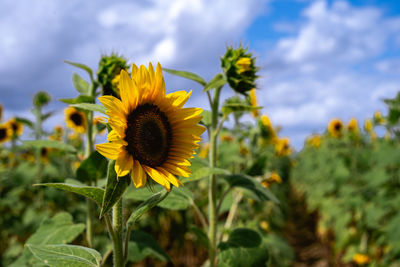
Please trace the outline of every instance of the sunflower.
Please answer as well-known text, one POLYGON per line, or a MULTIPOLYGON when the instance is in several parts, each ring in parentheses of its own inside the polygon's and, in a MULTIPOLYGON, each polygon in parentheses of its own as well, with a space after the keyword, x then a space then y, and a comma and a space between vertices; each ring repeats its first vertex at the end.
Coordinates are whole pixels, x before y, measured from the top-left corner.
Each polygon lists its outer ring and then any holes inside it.
POLYGON ((277 138, 275 141, 275 151, 276 151, 278 156, 283 157, 281 156, 286 156, 290 155, 291 151, 290 145, 290 141, 289 138, 277 138))
POLYGON ((49 156, 51 149, 46 147, 42 147, 40 151, 40 158, 42 162, 48 163, 49 161, 49 156))
POLYGON ((328 130, 331 136, 337 138, 341 137, 343 128, 343 124, 341 120, 335 118, 330 121, 328 126, 328 130))
POLYGON ((369 256, 364 254, 358 253, 356 253, 353 257, 353 261, 359 265, 363 265, 368 264, 371 260, 369 256))
POLYGON ((381 125, 385 123, 385 120, 382 115, 380 111, 376 111, 374 114, 374 120, 376 124, 381 125))
POLYGON ((371 119, 366 119, 364 125, 364 129, 365 127, 366 132, 372 132, 373 130, 373 124, 371 119))
MULTIPOLYGON (((250 103, 252 107, 257 107, 258 105, 257 97, 256 93, 256 89, 255 88, 251 90, 249 95, 250 103)), ((252 110, 251 112, 254 118, 257 118, 259 115, 259 111, 256 109, 252 110)))
POLYGON ((310 136, 309 136, 306 141, 307 146, 311 146, 315 148, 316 148, 320 147, 321 143, 321 139, 322 140, 320 135, 315 134, 310 136))
POLYGON ((187 167, 191 164, 188 160, 194 153, 194 149, 200 146, 196 143, 201 140, 200 135, 205 131, 205 127, 198 125, 201 119, 202 108, 182 108, 190 96, 192 92, 179 91, 167 95, 161 65, 157 64, 156 72, 150 62, 147 70, 142 64, 139 69, 134 63, 132 69, 132 79, 125 70, 121 70, 119 87, 121 100, 111 96, 103 96, 98 99, 107 109, 106 113, 109 117, 108 122, 112 129, 109 133, 107 139, 109 143, 96 145, 98 152, 110 159, 116 160, 115 171, 119 177, 125 176, 130 173, 132 181, 136 187, 143 187, 147 181, 147 175, 170 191, 170 183, 177 187, 182 184, 174 175, 188 177, 192 171, 187 167))
POLYGON ((277 172, 272 172, 270 176, 269 177, 265 179, 261 182, 263 186, 267 188, 271 186, 272 184, 277 183, 282 183, 282 179, 281 178, 277 172))
POLYGON ((11 119, 6 123, 11 130, 12 132, 12 137, 16 137, 20 136, 23 132, 23 127, 22 123, 18 122, 14 117, 13 119, 11 119))
POLYGON ((266 115, 262 115, 259 121, 259 125, 261 132, 261 136, 267 141, 274 141, 274 140, 276 137, 276 133, 268 116, 266 115))
POLYGON ((3 124, 1 125, 0 126, 0 144, 6 142, 10 140, 12 136, 12 131, 8 125, 4 124, 3 124))
POLYGON ((349 121, 349 122, 347 126, 347 129, 350 134, 350 136, 357 139, 358 138, 358 134, 359 132, 357 119, 353 118, 349 121))
POLYGON ((70 128, 74 129, 76 132, 80 133, 84 133, 86 130, 86 117, 84 113, 80 111, 73 107, 69 107, 64 110, 64 111, 66 118, 65 118, 67 126, 70 128))

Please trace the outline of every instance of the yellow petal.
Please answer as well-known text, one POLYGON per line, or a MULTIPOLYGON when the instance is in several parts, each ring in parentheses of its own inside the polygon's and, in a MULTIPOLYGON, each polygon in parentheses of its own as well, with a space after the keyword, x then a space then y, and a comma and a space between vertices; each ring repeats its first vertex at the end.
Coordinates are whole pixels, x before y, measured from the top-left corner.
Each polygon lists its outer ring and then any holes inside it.
POLYGON ((143 165, 143 168, 146 172, 153 180, 166 188, 166 190, 170 191, 170 183, 169 183, 164 175, 155 169, 152 168, 147 166, 143 165))
POLYGON ((132 75, 132 79, 135 80, 138 70, 138 68, 133 62, 132 67, 132 72, 131 70, 132 75))
POLYGON ((185 177, 189 177, 191 173, 191 171, 187 169, 183 169, 185 168, 182 166, 177 166, 173 164, 165 162, 162 166, 164 168, 168 171, 174 174, 185 177))
POLYGON ((109 110, 115 113, 120 115, 121 117, 125 117, 126 112, 122 103, 119 99, 112 96, 102 96, 98 98, 101 103, 109 110))
POLYGON ((137 189, 146 185, 146 174, 141 165, 137 160, 133 160, 134 163, 132 172, 131 173, 131 179, 137 189))
POLYGON ((130 155, 126 152, 122 152, 117 159, 115 165, 115 170, 118 176, 121 177, 128 175, 133 166, 133 160, 131 155, 130 155))
POLYGON ((116 159, 117 159, 121 151, 121 145, 119 144, 109 143, 105 143, 103 144, 99 144, 95 146, 98 152, 104 156, 104 157, 115 160, 116 159))
POLYGON ((125 108, 128 113, 133 109, 136 108, 137 98, 137 96, 134 83, 133 82, 129 75, 125 70, 121 70, 121 75, 120 73, 121 78, 120 85, 120 91, 122 103, 123 103, 125 108))
POLYGON ((163 174, 166 179, 176 187, 179 187, 179 184, 177 178, 169 172, 165 170, 165 169, 161 167, 157 167, 157 170, 163 174))
POLYGON ((203 109, 199 108, 184 108, 179 110, 178 110, 170 115, 167 117, 169 117, 169 121, 172 122, 176 121, 185 120, 196 117, 200 117, 200 121, 202 117, 200 115, 203 111, 203 109))

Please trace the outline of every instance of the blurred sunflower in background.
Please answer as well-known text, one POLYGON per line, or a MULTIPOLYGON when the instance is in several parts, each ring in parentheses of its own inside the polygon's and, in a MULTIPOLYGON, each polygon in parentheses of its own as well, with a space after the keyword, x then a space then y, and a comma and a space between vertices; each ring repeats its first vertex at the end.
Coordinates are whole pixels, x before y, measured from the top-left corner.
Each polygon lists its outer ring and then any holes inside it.
POLYGON ((374 122, 379 125, 381 125, 385 123, 386 122, 384 117, 382 115, 380 111, 376 111, 374 114, 374 122))
POLYGON ((364 127, 365 131, 370 133, 371 131, 372 133, 373 128, 373 124, 371 119, 366 119, 364 123, 364 127))
POLYGON ((275 141, 275 150, 278 156, 283 157, 283 156, 287 156, 291 154, 290 142, 289 138, 285 138, 287 137, 283 138, 276 138, 275 141))
POLYGON ((320 135, 316 134, 312 134, 314 135, 309 136, 306 141, 306 145, 309 146, 311 146, 315 148, 319 148, 321 144, 322 139, 320 135))
POLYGON ((113 53, 110 55, 102 55, 102 56, 99 62, 99 66, 97 74, 97 78, 103 91, 102 95, 112 95, 116 97, 120 97, 120 93, 118 88, 120 81, 120 74, 121 70, 128 70, 129 66, 128 67, 127 60, 123 56, 113 53))
POLYGON ((51 149, 46 147, 42 147, 40 150, 40 158, 42 162, 47 163, 49 162, 49 157, 50 151, 51 149))
POLYGON ((262 181, 261 183, 264 187, 269 188, 272 184, 277 183, 279 184, 282 183, 282 179, 277 172, 275 172, 275 171, 271 173, 270 176, 263 180, 262 181))
POLYGON ((12 131, 8 125, 4 124, 3 124, 1 125, 0 126, 0 144, 6 142, 10 140, 12 136, 12 131))
POLYGON ((258 123, 260 130, 263 143, 270 143, 274 141, 276 139, 277 135, 268 116, 266 115, 262 115, 260 119, 259 118, 258 123))
POLYGON ((65 120, 68 127, 74 130, 79 133, 84 133, 86 130, 87 123, 85 114, 82 112, 73 107, 69 107, 64 110, 65 116, 65 120))
POLYGON ((11 130, 11 135, 13 138, 22 135, 23 131, 23 127, 22 123, 18 122, 16 118, 12 118, 6 123, 7 125, 11 130))
POLYGON ((343 126, 343 122, 340 120, 336 118, 333 118, 329 123, 328 127, 328 131, 331 136, 335 138, 338 138, 342 136, 343 126))
POLYGON ((98 152, 110 159, 116 160, 115 167, 116 174, 120 177, 130 174, 135 187, 143 187, 147 181, 147 175, 170 191, 170 183, 177 187, 182 184, 174 175, 188 177, 192 171, 188 168, 191 164, 187 159, 193 157, 194 150, 200 146, 196 143, 201 140, 200 136, 206 128, 198 124, 201 119, 202 108, 182 108, 192 93, 183 91, 167 94, 160 63, 158 64, 155 72, 150 62, 147 70, 142 64, 139 69, 134 63, 132 67, 132 79, 125 70, 121 70, 119 88, 121 99, 111 96, 103 96, 98 99, 107 109, 106 113, 109 117, 108 122, 112 129, 107 136, 108 143, 96 145, 98 152))

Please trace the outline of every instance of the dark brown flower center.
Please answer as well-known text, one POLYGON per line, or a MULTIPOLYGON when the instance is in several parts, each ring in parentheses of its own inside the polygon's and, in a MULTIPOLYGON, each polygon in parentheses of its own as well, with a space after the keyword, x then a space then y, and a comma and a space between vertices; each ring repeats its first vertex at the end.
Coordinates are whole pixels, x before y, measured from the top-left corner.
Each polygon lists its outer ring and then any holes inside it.
POLYGON ((13 122, 12 124, 11 122, 12 131, 15 132, 18 130, 18 126, 17 123, 13 122))
POLYGON ((83 123, 83 119, 81 114, 79 113, 72 113, 70 116, 71 122, 72 120, 74 124, 78 126, 81 126, 83 123))
POLYGON ((167 159, 172 137, 172 132, 171 127, 166 115, 156 106, 151 104, 145 104, 139 106, 127 116, 127 127, 125 131, 125 140, 128 144, 126 147, 127 152, 132 155, 134 159, 139 161, 142 164, 152 167, 156 167, 162 165, 167 159))
POLYGON ((336 123, 334 126, 334 127, 336 131, 340 131, 342 127, 343 126, 339 123, 336 123))
POLYGON ((48 153, 48 149, 46 148, 41 148, 41 151, 40 152, 42 157, 46 157, 48 153))
POLYGON ((7 136, 7 130, 4 128, 0 128, 0 140, 4 140, 7 136))

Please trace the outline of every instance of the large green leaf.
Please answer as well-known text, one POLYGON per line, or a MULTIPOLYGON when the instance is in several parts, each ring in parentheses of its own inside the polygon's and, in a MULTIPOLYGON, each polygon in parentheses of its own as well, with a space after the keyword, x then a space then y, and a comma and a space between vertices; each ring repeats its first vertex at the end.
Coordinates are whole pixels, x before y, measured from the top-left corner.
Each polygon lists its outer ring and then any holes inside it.
POLYGON ((64 62, 71 65, 79 68, 84 70, 88 73, 92 80, 93 76, 93 70, 92 72, 91 68, 84 64, 80 63, 73 62, 66 60, 64 60, 64 62))
POLYGON ((72 146, 63 142, 58 141, 54 140, 33 140, 31 141, 22 141, 23 145, 32 147, 40 149, 41 148, 52 148, 62 150, 68 152, 76 153, 76 149, 72 146))
POLYGON ((230 174, 232 175, 227 175, 222 177, 228 182, 231 187, 238 187, 243 188, 248 190, 260 201, 270 200, 276 203, 279 203, 279 201, 269 189, 262 187, 260 183, 251 177, 244 174, 230 174))
POLYGON ((221 74, 217 74, 204 88, 204 92, 214 88, 217 88, 225 85, 227 81, 226 81, 225 77, 221 74))
MULTIPOLYGON (((156 205, 162 208, 173 210, 183 210, 188 208, 191 204, 192 198, 193 198, 192 194, 189 190, 184 187, 177 188, 173 188, 166 198, 161 202, 157 203, 156 205)), ((144 201, 149 199, 156 193, 165 191, 162 186, 156 185, 151 192, 148 188, 142 188, 138 189, 130 188, 124 196, 127 199, 131 199, 139 201, 144 201)))
POLYGON ((104 106, 96 104, 90 103, 79 103, 75 104, 72 104, 71 106, 82 109, 90 111, 100 112, 101 113, 106 114, 106 108, 104 106))
POLYGON ((101 257, 100 253, 93 249, 85 247, 73 245, 38 245, 28 244, 27 246, 35 257, 36 257, 42 261, 47 265, 53 267, 100 267, 101 261, 101 257))
MULTIPOLYGON (((41 224, 38 230, 33 234, 30 237, 26 242, 26 245, 38 245, 59 244, 63 244, 68 243, 74 240, 77 236, 83 232, 85 225, 83 224, 73 224, 72 217, 69 213, 63 212, 56 214, 52 219, 45 219, 41 224)), ((29 266, 36 265, 37 261, 32 255, 28 249, 24 249, 23 254, 10 266, 14 267, 25 266, 29 266)))
POLYGON ((265 266, 268 259, 268 252, 266 248, 260 247, 261 243, 261 237, 256 231, 246 228, 237 228, 231 232, 227 242, 222 242, 219 244, 220 252, 218 255, 218 266, 228 266, 232 267, 247 266, 265 266))
POLYGON ((213 168, 205 166, 205 167, 196 168, 196 169, 192 171, 192 174, 188 177, 187 178, 185 177, 180 180, 184 183, 191 182, 210 176, 211 174, 220 175, 229 175, 230 173, 229 171, 224 169, 218 168, 213 168))
POLYGON ((141 231, 131 231, 131 237, 132 241, 129 242, 129 249, 128 260, 133 262, 137 262, 141 261, 147 257, 151 257, 158 260, 163 261, 170 261, 170 258, 157 242, 151 235, 141 231))
POLYGON ((106 158, 96 151, 94 151, 88 158, 83 161, 79 167, 76 172, 77 179, 82 182, 95 181, 102 178, 106 177, 107 173, 107 168, 108 162, 106 158))
POLYGON ((16 120, 21 123, 26 125, 27 126, 32 129, 34 128, 34 125, 32 121, 21 117, 16 117, 16 120))
POLYGON ((103 201, 104 189, 98 187, 86 186, 78 185, 74 184, 60 183, 46 183, 44 184, 36 184, 36 186, 43 186, 52 187, 60 189, 78 194, 86 197, 96 202, 96 203, 100 208, 101 206, 103 201))
POLYGON ((75 98, 63 99, 58 99, 62 102, 69 104, 89 103, 94 103, 94 97, 86 95, 79 95, 79 96, 75 98))
POLYGON ((132 213, 129 218, 126 224, 128 228, 131 228, 135 223, 142 215, 162 201, 168 196, 169 192, 164 189, 164 190, 153 195, 145 201, 138 206, 132 213))
POLYGON ((89 93, 89 86, 88 82, 87 82, 76 73, 74 73, 72 77, 72 79, 74 86, 78 92, 83 93, 81 94, 88 95, 89 93))
POLYGON ((115 167, 115 160, 111 160, 108 165, 107 182, 105 190, 100 214, 100 218, 112 208, 121 198, 125 192, 129 185, 131 180, 129 176, 121 177, 117 177, 114 167, 115 167))
POLYGON ((197 82, 203 86, 206 86, 207 84, 205 80, 196 74, 195 74, 191 72, 174 70, 166 68, 163 68, 163 71, 165 71, 171 74, 172 74, 186 78, 194 81, 197 82))

